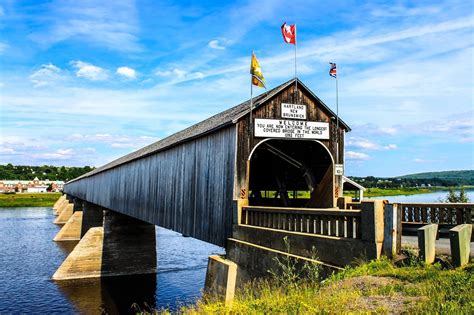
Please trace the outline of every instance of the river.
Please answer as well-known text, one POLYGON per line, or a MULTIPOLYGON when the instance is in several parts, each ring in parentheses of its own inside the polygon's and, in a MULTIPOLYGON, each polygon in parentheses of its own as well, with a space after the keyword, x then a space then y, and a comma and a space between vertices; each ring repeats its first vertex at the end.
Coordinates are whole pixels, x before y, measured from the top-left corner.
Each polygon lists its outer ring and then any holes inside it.
MULTIPOLYGON (((441 199, 445 199, 449 191, 434 191, 436 192, 422 194, 408 195, 383 196, 379 197, 375 197, 363 198, 366 199, 383 199, 393 203, 397 202, 401 203, 418 202, 429 203, 433 203, 440 202, 441 199)), ((470 202, 474 202, 474 189, 465 189, 466 194, 470 200, 470 202)), ((459 194, 459 191, 456 191, 456 194, 459 194)))
POLYGON ((214 254, 222 254, 225 249, 191 238, 183 237, 179 234, 162 228, 157 228, 157 247, 158 275, 123 277, 61 282, 54 282, 49 279, 75 245, 71 242, 59 243, 51 241, 60 228, 52 223, 55 217, 51 208, 36 208, 0 208, 0 314, 21 313, 60 313, 64 314, 79 313, 128 313, 132 304, 137 303, 144 309, 145 302, 149 307, 158 308, 168 307, 174 310, 182 304, 191 303, 200 297, 204 283, 208 256, 214 254))

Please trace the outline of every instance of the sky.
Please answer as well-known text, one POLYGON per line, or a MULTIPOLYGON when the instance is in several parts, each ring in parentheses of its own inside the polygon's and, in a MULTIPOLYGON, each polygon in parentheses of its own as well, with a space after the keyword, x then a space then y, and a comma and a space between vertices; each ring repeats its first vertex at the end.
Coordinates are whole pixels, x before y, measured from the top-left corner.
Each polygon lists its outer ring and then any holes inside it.
POLYGON ((297 25, 298 55, 298 77, 331 108, 335 110, 335 82, 328 74, 330 61, 338 64, 340 117, 353 129, 346 136, 345 175, 387 177, 427 171, 474 169, 474 120, 473 87, 474 8, 471 1, 278 1, 184 1, 80 0, 21 1, 1 0, 0 8, 0 164, 33 165, 99 166, 178 131, 249 99, 249 68, 252 49, 256 54, 269 89, 294 77, 294 47, 283 42, 280 27, 283 22, 297 25))

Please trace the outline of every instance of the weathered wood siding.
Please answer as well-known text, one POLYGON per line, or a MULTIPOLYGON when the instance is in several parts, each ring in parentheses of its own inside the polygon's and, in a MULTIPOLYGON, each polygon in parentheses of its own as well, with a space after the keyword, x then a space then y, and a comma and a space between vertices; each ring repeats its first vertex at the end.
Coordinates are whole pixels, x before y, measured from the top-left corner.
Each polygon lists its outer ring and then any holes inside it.
MULTIPOLYGON (((331 114, 322 107, 318 100, 313 97, 305 90, 298 85, 298 103, 295 99, 295 85, 292 84, 253 111, 253 118, 281 119, 281 103, 295 103, 307 105, 307 121, 311 121, 328 122, 330 127, 330 140, 319 140, 323 145, 327 147, 333 158, 336 163, 343 163, 344 157, 344 135, 345 131, 343 126, 339 123, 339 131, 336 127, 336 121, 331 119, 331 114), (336 161, 336 133, 339 132, 339 161, 336 161)), ((234 192, 234 198, 238 199, 242 189, 246 189, 247 171, 247 162, 251 150, 266 138, 254 138, 252 132, 250 139, 250 150, 248 145, 249 125, 250 118, 248 114, 240 120, 237 125, 238 130, 237 161, 236 178, 234 192)), ((334 185, 339 185, 336 181, 334 185)))
POLYGON ((170 229, 201 240, 221 246, 225 246, 225 240, 231 234, 236 140, 235 125, 233 125, 149 156, 127 163, 106 171, 66 184, 65 192, 79 198, 107 208, 162 227, 170 229))

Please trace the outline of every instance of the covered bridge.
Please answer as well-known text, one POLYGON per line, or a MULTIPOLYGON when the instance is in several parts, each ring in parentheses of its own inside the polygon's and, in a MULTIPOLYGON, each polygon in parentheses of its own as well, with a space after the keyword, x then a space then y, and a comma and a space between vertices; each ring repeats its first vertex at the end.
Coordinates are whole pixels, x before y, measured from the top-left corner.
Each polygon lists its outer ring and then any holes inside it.
POLYGON ((226 239, 232 235, 232 225, 236 220, 238 201, 245 200, 249 205, 260 206, 331 208, 335 206, 338 195, 342 195, 342 178, 334 174, 335 164, 343 164, 344 154, 344 134, 351 129, 341 120, 336 128, 336 115, 311 90, 298 80, 295 94, 296 83, 294 79, 254 98, 252 113, 249 100, 168 137, 107 164, 67 183, 63 191, 69 195, 111 210, 220 246, 225 246, 226 239))

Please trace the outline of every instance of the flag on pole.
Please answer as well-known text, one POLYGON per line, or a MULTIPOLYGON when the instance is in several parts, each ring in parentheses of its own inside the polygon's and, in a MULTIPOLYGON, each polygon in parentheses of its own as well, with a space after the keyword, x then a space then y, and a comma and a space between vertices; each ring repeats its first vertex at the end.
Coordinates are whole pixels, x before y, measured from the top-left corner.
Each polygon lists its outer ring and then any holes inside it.
POLYGON ((252 76, 252 83, 253 85, 261 87, 266 88, 265 84, 265 80, 262 73, 259 63, 254 53, 252 53, 252 58, 251 62, 250 73, 252 76))
POLYGON ((337 77, 337 72, 336 63, 329 63, 330 65, 329 75, 335 78, 337 77))
POLYGON ((284 41, 287 43, 296 45, 296 24, 291 25, 287 25, 285 21, 281 27, 281 29, 284 41))

